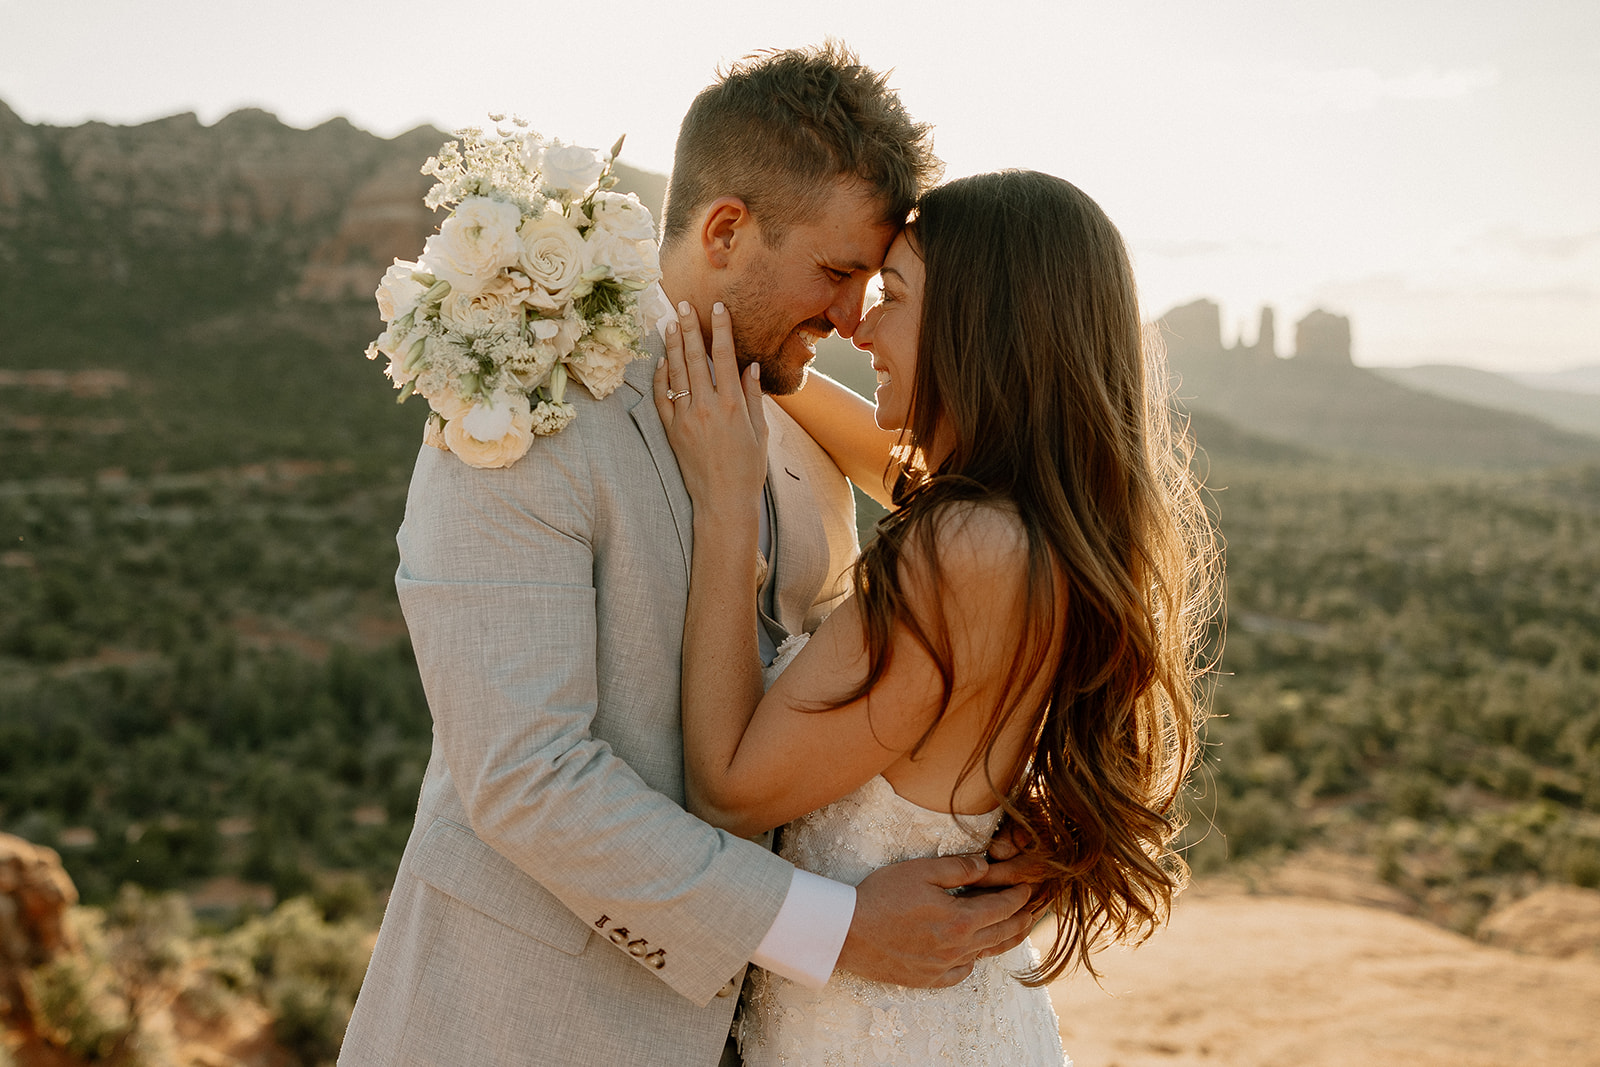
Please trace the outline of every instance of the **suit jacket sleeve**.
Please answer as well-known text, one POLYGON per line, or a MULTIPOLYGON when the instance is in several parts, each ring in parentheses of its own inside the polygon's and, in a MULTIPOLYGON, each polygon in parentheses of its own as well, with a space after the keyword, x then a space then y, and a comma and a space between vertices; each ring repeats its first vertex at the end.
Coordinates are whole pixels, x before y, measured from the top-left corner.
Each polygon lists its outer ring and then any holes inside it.
POLYGON ((678 539, 640 550, 637 532, 619 528, 630 502, 611 497, 618 474, 610 439, 592 440, 618 424, 600 405, 584 404, 575 423, 557 436, 536 440, 534 452, 508 470, 475 471, 450 455, 426 448, 418 464, 400 537, 402 565, 396 580, 434 721, 435 738, 474 834, 554 895, 584 923, 687 998, 704 1005, 744 965, 777 914, 790 884, 792 867, 761 847, 713 828, 683 811, 677 749, 652 770, 655 787, 618 754, 612 740, 646 753, 652 736, 677 741, 679 640, 643 640, 627 628, 598 627, 610 598, 637 596, 636 612, 678 613, 664 633, 681 635, 683 602, 651 591, 662 561, 680 568, 678 539), (639 684, 655 685, 653 706, 609 707, 605 697, 639 684), (597 591, 600 573, 613 585, 597 591), (611 724, 598 737, 596 719, 611 724))

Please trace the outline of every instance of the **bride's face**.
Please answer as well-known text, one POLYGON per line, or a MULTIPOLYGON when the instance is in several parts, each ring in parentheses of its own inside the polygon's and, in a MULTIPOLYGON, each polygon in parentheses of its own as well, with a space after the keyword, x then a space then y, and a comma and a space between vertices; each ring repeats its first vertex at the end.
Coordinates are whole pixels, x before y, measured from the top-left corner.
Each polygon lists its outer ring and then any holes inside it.
POLYGON ((877 374, 875 422, 884 430, 902 430, 909 424, 918 345, 924 275, 923 263, 903 232, 890 247, 879 275, 881 297, 863 318, 852 339, 856 347, 870 354, 873 368, 877 374))

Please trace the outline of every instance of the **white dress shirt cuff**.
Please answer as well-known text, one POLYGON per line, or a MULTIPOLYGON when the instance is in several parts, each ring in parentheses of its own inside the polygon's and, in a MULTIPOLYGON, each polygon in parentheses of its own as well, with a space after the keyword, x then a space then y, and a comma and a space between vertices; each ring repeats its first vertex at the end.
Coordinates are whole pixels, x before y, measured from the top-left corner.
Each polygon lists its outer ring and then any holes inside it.
POLYGON ((836 964, 852 920, 856 899, 856 888, 795 868, 786 899, 772 925, 751 958, 752 963, 808 988, 818 989, 826 985, 836 964))

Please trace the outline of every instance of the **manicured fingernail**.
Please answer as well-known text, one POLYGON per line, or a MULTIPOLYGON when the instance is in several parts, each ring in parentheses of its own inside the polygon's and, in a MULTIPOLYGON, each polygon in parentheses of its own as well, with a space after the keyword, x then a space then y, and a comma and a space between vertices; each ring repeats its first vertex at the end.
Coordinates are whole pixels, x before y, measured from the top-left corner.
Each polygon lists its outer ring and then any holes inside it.
POLYGON ((750 368, 752 379, 756 381, 760 381, 761 371, 760 363, 752 363, 750 368))
POLYGON ((665 357, 663 356, 658 358, 655 364, 655 369, 659 370, 665 363, 665 357))
POLYGON ((666 324, 665 329, 667 334, 675 334, 678 330, 678 323, 674 320, 669 320, 666 324))
POLYGON ((719 315, 724 314, 726 311, 725 305, 720 301, 716 301, 713 306, 713 313, 719 315))
POLYGON ((680 314, 687 315, 691 313, 691 305, 686 301, 681 301, 678 305, 678 310, 680 314))

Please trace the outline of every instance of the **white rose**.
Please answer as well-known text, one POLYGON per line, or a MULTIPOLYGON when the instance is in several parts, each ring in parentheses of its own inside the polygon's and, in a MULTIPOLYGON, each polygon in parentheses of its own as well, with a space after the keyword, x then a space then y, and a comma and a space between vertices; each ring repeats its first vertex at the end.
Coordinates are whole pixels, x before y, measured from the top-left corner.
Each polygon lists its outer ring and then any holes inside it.
POLYGON ((606 160, 597 150, 576 145, 564 145, 558 139, 542 150, 538 168, 547 186, 576 199, 598 180, 606 167, 606 160))
POLYGON ((592 210, 593 221, 598 228, 616 236, 636 240, 652 240, 656 237, 654 221, 650 213, 634 195, 602 191, 595 194, 592 210))
POLYGON ((626 287, 635 290, 642 289, 659 279, 659 255, 656 243, 652 240, 637 240, 619 236, 597 228, 591 230, 586 243, 589 262, 593 267, 608 267, 611 276, 626 287))
POLYGON ((524 278, 522 288, 511 278, 503 273, 496 276, 478 293, 469 293, 452 289, 440 303, 439 312, 441 318, 462 333, 477 334, 496 327, 504 327, 521 322, 523 315, 522 306, 528 287, 524 278))
POLYGON ((386 272, 375 293, 381 316, 386 323, 391 323, 415 309, 426 288, 412 278, 412 273, 420 268, 418 263, 395 259, 386 272))
POLYGON ((506 202, 476 195, 465 199, 440 227, 440 232, 427 238, 419 264, 423 270, 450 284, 452 290, 472 295, 480 291, 504 268, 516 264, 521 248, 516 231, 521 218, 518 208, 506 202))
POLYGON ((534 284, 525 299, 532 306, 549 311, 559 310, 569 297, 573 286, 587 267, 585 242, 569 219, 558 211, 550 211, 541 217, 524 222, 519 231, 521 253, 517 263, 534 284))
POLYGON ((448 422, 443 429, 443 436, 451 451, 470 466, 481 469, 508 467, 526 454, 532 442, 534 421, 527 397, 519 394, 496 393, 489 403, 480 402, 463 418, 448 422))

